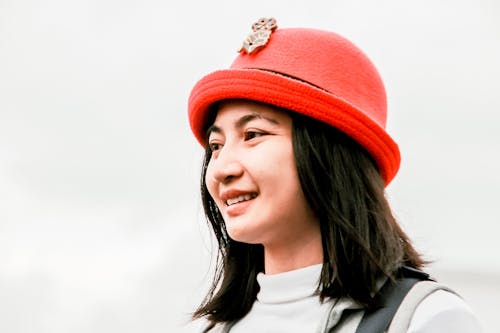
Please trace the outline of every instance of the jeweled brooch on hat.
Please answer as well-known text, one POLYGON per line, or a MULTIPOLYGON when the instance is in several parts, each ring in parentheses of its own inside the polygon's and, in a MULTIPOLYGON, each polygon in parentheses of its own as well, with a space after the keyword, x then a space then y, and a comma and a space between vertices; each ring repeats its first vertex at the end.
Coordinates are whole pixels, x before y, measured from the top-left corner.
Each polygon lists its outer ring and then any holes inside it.
POLYGON ((238 52, 245 52, 249 54, 256 52, 264 47, 268 42, 273 31, 277 28, 277 24, 276 19, 272 18, 262 18, 255 22, 252 27, 253 32, 245 39, 241 48, 238 52))

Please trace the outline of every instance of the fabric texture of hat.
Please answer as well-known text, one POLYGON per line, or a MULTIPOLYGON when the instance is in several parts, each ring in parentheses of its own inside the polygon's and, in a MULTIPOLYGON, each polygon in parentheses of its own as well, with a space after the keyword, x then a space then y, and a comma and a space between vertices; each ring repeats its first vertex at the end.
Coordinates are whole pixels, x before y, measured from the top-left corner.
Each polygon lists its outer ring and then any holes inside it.
POLYGON ((347 134, 359 143, 371 154, 378 165, 386 185, 392 180, 398 171, 400 163, 400 153, 397 145, 385 130, 387 110, 386 96, 383 83, 375 67, 362 51, 349 41, 335 33, 321 30, 300 28, 278 29, 271 34, 268 43, 255 53, 240 52, 229 69, 216 71, 202 78, 193 88, 188 103, 188 112, 191 129, 199 142, 204 146, 207 116, 211 105, 218 101, 229 99, 248 99, 270 104, 309 116, 329 124, 347 134))

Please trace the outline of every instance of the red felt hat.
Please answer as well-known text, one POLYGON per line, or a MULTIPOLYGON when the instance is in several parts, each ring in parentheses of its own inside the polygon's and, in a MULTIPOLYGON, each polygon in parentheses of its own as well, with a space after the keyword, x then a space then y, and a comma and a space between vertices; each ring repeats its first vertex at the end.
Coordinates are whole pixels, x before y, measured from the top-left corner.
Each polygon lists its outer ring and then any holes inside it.
POLYGON ((299 28, 278 29, 271 34, 268 42, 254 53, 240 52, 230 68, 213 72, 202 78, 194 87, 189 98, 188 107, 190 126, 198 141, 204 146, 207 114, 211 105, 218 101, 229 99, 248 99, 270 104, 303 114, 327 123, 344 132, 362 145, 373 156, 387 185, 398 172, 400 161, 400 153, 397 145, 385 130, 387 109, 385 89, 376 68, 362 51, 349 41, 335 33, 320 30, 299 28))

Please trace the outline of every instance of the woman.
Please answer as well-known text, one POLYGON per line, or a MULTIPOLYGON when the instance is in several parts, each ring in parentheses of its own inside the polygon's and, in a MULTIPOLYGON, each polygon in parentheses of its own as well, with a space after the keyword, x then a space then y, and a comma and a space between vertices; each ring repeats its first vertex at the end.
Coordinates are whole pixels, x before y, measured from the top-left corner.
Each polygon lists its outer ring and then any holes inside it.
MULTIPOLYGON (((217 71, 202 78, 192 90, 189 102, 189 119, 194 135, 206 149, 201 180, 201 191, 205 212, 219 244, 219 260, 212 287, 204 301, 194 314, 195 318, 206 317, 209 322, 206 332, 354 332, 361 327, 374 327, 365 318, 376 309, 384 306, 380 295, 409 271, 422 268, 424 262, 394 218, 384 195, 384 189, 397 173, 400 161, 398 146, 386 132, 386 97, 382 80, 370 60, 353 44, 337 34, 313 29, 277 29, 275 19, 261 19, 252 26, 253 32, 244 42, 239 54, 230 69, 217 71)), ((479 332, 480 326, 467 305, 447 288, 433 287, 416 304, 408 320, 399 319, 403 326, 393 322, 389 331, 432 332, 479 332)))

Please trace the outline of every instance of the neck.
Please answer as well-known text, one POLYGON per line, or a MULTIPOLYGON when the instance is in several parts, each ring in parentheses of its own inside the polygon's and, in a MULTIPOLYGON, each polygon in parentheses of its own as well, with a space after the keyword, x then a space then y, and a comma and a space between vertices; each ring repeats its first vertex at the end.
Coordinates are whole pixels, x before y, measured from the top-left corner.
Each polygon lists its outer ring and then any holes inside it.
POLYGON ((314 265, 323 263, 323 251, 321 237, 321 232, 311 234, 309 237, 300 237, 299 241, 291 239, 280 242, 280 244, 264 244, 264 266, 266 275, 281 273, 314 265))

